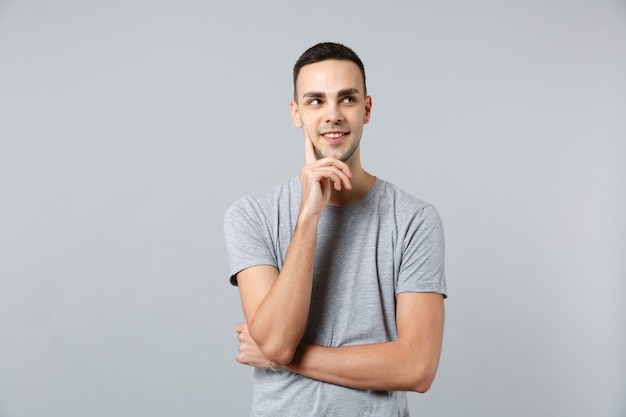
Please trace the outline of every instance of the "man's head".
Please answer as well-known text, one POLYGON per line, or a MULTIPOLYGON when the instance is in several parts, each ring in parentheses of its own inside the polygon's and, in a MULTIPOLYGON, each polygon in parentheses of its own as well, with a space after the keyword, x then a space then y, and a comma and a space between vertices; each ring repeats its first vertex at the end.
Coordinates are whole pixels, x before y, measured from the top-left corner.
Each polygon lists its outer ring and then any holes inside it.
POLYGON ((293 70, 294 98, 297 102, 297 80, 303 66, 327 60, 345 60, 353 62, 360 70, 363 80, 363 85, 364 95, 367 95, 365 71, 363 63, 357 54, 351 49, 339 43, 327 42, 323 42, 315 45, 306 50, 295 63, 293 70))
POLYGON ((295 126, 304 129, 311 141, 317 159, 333 157, 347 163, 360 164, 359 146, 364 124, 369 123, 372 101, 365 91, 365 77, 362 62, 352 50, 342 45, 333 43, 323 43, 314 46, 306 51, 297 62, 294 68, 294 99, 290 104, 292 119, 295 126))

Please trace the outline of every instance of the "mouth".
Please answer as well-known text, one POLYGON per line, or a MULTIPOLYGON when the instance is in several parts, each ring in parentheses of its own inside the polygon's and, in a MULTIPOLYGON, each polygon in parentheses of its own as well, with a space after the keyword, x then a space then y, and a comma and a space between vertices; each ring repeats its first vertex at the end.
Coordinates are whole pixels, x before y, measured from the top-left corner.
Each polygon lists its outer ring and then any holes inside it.
POLYGON ((345 140, 348 136, 350 132, 336 131, 327 131, 329 132, 322 133, 321 136, 328 142, 332 144, 336 144, 340 143, 345 140))

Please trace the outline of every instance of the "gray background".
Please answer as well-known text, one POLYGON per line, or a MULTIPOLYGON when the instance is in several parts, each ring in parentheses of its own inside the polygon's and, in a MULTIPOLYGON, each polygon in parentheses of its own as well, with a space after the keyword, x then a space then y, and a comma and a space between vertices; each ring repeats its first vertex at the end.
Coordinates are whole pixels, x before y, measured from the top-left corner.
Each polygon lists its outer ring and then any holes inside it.
POLYGON ((409 394, 413 416, 626 416, 626 284, 626 3, 622 0, 566 0, 421 2, 318 1, 314 2, 120 1, 0 1, 0 417, 143 416, 244 416, 249 412, 251 369, 237 364, 234 325, 242 318, 237 291, 229 286, 221 222, 226 206, 242 195, 296 176, 303 160, 302 137, 290 122, 291 66, 302 51, 318 41, 335 40, 353 47, 365 61, 374 111, 362 143, 365 168, 439 207, 446 228, 448 286, 446 336, 438 378, 428 395, 409 394))

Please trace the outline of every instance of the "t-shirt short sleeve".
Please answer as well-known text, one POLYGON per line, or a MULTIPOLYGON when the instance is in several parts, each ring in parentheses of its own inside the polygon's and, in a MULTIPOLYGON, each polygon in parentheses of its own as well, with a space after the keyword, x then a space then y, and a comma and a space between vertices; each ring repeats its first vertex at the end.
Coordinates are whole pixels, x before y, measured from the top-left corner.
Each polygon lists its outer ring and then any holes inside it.
POLYGON ((428 205, 415 213, 409 222, 405 233, 402 245, 402 259, 399 271, 396 293, 407 292, 432 292, 442 294, 447 297, 444 267, 445 259, 445 247, 443 225, 438 212, 432 205, 428 205))
POLYGON ((267 238, 268 234, 264 229, 268 228, 263 210, 253 198, 248 196, 237 201, 227 209, 224 218, 224 232, 229 261, 230 283, 237 286, 237 274, 241 271, 252 266, 263 265, 279 266, 275 253, 267 238))

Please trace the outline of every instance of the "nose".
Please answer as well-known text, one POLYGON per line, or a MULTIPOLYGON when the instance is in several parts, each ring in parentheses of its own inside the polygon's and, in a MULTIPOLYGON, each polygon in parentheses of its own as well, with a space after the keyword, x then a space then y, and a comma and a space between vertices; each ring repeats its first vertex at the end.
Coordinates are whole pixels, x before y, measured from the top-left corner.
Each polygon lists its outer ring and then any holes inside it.
POLYGON ((330 102, 327 108, 328 110, 326 117, 326 123, 331 124, 338 124, 342 122, 343 120, 343 116, 338 105, 330 102))

